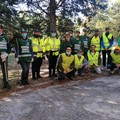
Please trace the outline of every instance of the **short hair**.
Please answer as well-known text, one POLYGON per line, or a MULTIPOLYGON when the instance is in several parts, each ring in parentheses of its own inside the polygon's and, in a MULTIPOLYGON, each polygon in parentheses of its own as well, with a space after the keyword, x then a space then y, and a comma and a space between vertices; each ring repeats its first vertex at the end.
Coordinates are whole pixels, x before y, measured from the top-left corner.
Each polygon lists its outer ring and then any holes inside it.
POLYGON ((90 44, 90 49, 93 45, 96 49, 96 45, 92 44, 91 46, 90 44))
POLYGON ((0 27, 2 30, 4 28, 1 24, 0 27))
POLYGON ((69 49, 70 47, 72 51, 72 47, 71 46, 67 46, 66 49, 69 47, 69 49))

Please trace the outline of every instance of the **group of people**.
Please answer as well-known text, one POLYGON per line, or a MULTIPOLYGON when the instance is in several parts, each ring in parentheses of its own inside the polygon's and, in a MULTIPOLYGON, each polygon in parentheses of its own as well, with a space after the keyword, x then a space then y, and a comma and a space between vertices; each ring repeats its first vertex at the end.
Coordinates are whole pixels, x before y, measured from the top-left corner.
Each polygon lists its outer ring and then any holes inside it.
MULTIPOLYGON (((17 63, 21 65, 22 71, 21 75, 21 79, 19 82, 20 85, 25 85, 29 84, 28 79, 30 63, 32 63, 32 79, 35 80, 41 78, 40 70, 44 59, 47 58, 48 60, 49 77, 58 77, 58 80, 63 80, 67 78, 71 80, 72 80, 72 77, 79 76, 83 76, 85 71, 88 69, 93 68, 96 72, 96 73, 100 74, 102 73, 101 68, 102 63, 104 68, 109 68, 113 74, 117 69, 119 72, 120 64, 120 47, 118 46, 112 51, 114 40, 113 36, 110 32, 110 28, 106 28, 104 33, 100 36, 98 31, 100 30, 96 29, 94 35, 91 37, 88 36, 86 30, 83 30, 84 34, 85 35, 80 35, 80 31, 76 31, 73 35, 73 31, 71 30, 63 34, 59 37, 55 30, 52 30, 47 38, 45 38, 41 30, 36 28, 33 32, 33 36, 28 38, 28 34, 26 30, 24 29, 21 30, 21 36, 16 38, 15 41, 15 59, 17 63), (102 57, 101 59, 101 55, 102 53, 102 57), (107 53, 107 58, 106 56, 107 53)), ((8 56, 10 53, 10 49, 11 49, 8 37, 4 34, 4 30, 3 26, 0 26, 0 60, 3 76, 3 81, 4 85, 3 88, 8 88, 9 90, 10 86, 8 82, 8 69, 7 71, 8 56)))

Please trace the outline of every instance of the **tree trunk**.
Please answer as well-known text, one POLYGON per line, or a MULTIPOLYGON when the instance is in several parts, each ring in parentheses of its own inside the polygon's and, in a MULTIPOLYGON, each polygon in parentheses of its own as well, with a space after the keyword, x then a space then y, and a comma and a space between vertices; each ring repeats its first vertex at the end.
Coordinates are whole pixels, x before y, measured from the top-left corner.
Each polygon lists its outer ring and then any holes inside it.
POLYGON ((50 31, 55 30, 56 30, 56 4, 55 0, 50 0, 50 6, 49 4, 50 10, 50 31))

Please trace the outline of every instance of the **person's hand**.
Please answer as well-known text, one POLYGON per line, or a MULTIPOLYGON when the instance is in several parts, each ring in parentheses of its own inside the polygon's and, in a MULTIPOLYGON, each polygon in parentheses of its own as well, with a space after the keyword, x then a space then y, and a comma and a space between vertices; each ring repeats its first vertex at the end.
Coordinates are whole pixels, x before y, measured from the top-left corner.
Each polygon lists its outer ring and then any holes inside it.
POLYGON ((105 51, 109 50, 107 49, 109 48, 105 48, 105 51))
POLYGON ((66 72, 68 71, 64 70, 64 74, 68 73, 66 72))
POLYGON ((66 68, 68 69, 65 71, 70 72, 70 68, 66 68))
POLYGON ((1 56, 2 62, 6 61, 7 56, 8 58, 8 53, 5 52, 1 54, 1 56))
POLYGON ((83 64, 82 64, 78 67, 81 68, 83 67, 83 64))
POLYGON ((90 65, 87 65, 87 68, 90 69, 90 65))
POLYGON ((120 64, 116 64, 117 67, 120 67, 120 64))
POLYGON ((34 62, 34 58, 32 58, 31 62, 34 62))
POLYGON ((19 59, 17 58, 15 58, 15 62, 18 63, 19 59))

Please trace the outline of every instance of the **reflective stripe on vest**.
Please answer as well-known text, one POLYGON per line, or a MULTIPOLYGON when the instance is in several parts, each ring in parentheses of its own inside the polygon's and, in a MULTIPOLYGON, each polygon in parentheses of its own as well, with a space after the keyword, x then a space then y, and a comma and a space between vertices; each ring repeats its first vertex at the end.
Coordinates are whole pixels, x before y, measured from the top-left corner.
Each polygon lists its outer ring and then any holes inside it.
POLYGON ((0 49, 3 49, 7 50, 7 42, 0 41, 0 49))
POLYGON ((93 56, 90 52, 90 51, 87 52, 88 60, 89 65, 94 65, 98 66, 98 64, 99 52, 96 52, 93 56))
POLYGON ((18 57, 31 57, 31 54, 24 54, 22 55, 18 55, 18 57))
POLYGON ((70 66, 74 59, 74 56, 73 55, 69 56, 68 56, 64 53, 60 54, 62 55, 62 66, 64 70, 65 70, 70 67, 70 66))
MULTIPOLYGON (((103 42, 105 47, 107 48, 110 44, 110 40, 111 40, 113 35, 111 34, 107 35, 109 36, 107 38, 105 34, 103 34, 103 42)), ((112 48, 113 47, 109 48, 111 51, 112 48)))
POLYGON ((120 55, 116 55, 113 51, 111 54, 111 56, 113 60, 112 62, 116 64, 120 64, 120 55))
POLYGON ((83 65, 84 60, 84 56, 82 55, 79 60, 77 53, 75 56, 75 67, 77 70, 82 63, 83 65))
POLYGON ((91 45, 95 45, 96 46, 95 50, 98 51, 100 51, 100 37, 99 36, 95 37, 95 35, 91 40, 91 45))

